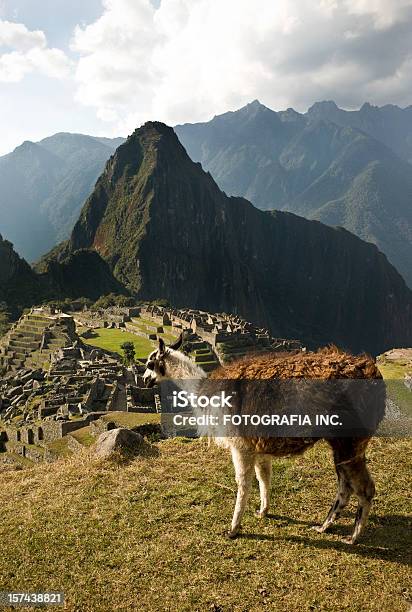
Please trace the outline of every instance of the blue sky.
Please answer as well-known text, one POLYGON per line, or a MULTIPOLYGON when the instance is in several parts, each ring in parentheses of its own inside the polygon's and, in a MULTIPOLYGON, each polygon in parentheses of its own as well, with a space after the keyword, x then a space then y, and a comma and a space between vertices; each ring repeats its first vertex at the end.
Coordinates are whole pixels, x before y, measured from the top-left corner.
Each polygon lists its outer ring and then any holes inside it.
MULTIPOLYGON (((0 82, 0 127, 2 136, 0 144, 0 155, 8 152, 25 140, 38 140, 55 132, 64 131, 93 133, 105 135, 109 131, 108 126, 97 118, 95 110, 79 104, 74 101, 75 88, 71 79, 52 79, 45 75, 34 73, 17 82, 7 83, 0 82)), ((42 30, 45 34, 49 46, 61 49, 70 57, 76 59, 76 54, 71 51, 69 45, 76 25, 92 23, 103 11, 101 0, 4 0, 0 5, 0 19, 23 24, 30 30, 42 30)))
POLYGON ((93 22, 103 12, 101 0, 3 0, 0 4, 1 8, 0 18, 10 21, 24 23, 29 30, 44 30, 50 46, 62 48, 69 52, 69 42, 73 34, 73 30, 77 24, 85 24, 93 22))
POLYGON ((216 114, 235 109, 255 99, 276 110, 291 107, 303 112, 317 100, 333 99, 344 108, 359 108, 365 101, 379 105, 393 103, 404 107, 412 103, 412 0, 226 0, 64 0, 0 0, 0 154, 6 153, 25 140, 38 140, 59 130, 111 136, 126 135, 146 120, 155 119, 171 124, 208 120, 216 114))

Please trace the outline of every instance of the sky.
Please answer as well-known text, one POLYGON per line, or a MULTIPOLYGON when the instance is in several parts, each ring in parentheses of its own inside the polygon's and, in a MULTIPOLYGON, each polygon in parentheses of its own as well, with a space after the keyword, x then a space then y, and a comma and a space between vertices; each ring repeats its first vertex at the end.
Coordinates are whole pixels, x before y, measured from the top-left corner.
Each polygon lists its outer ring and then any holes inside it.
POLYGON ((26 140, 38 140, 59 130, 109 136, 126 136, 145 121, 156 119, 172 125, 186 122, 207 121, 217 114, 236 109, 255 99, 275 110, 291 107, 303 112, 316 101, 333 99, 339 106, 350 109, 359 108, 365 101, 378 105, 390 103, 404 107, 412 104, 412 0, 244 0, 0 0, 0 154, 7 153, 26 140))

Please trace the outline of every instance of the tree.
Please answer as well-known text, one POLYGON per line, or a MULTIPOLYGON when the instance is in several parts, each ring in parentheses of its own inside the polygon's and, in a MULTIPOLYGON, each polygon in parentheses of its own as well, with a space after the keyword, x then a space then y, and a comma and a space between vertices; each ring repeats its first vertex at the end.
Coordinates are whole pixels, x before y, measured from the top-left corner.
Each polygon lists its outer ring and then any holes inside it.
POLYGON ((93 310, 106 309, 110 307, 118 306, 123 307, 128 307, 133 306, 137 303, 133 297, 120 294, 119 295, 111 293, 106 295, 102 296, 95 302, 91 308, 93 310))
POLYGON ((122 344, 120 348, 122 349, 124 362, 126 365, 130 365, 134 363, 135 361, 135 347, 133 342, 127 341, 122 344))
POLYGON ((7 308, 7 304, 4 302, 0 302, 0 337, 2 337, 8 330, 10 326, 10 324, 9 319, 10 315, 7 308))

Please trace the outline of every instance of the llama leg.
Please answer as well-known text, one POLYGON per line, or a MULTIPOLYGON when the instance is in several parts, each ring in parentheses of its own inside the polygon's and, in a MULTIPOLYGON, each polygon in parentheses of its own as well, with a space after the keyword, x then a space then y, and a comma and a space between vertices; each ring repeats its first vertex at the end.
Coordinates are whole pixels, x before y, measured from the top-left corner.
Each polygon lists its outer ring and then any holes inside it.
POLYGON ((253 470, 255 462, 255 455, 249 452, 240 450, 232 447, 231 451, 236 477, 236 481, 238 486, 237 497, 231 525, 231 530, 226 534, 230 538, 235 538, 239 531, 243 515, 246 507, 249 494, 251 489, 253 474, 253 470))
POLYGON ((261 518, 265 517, 269 509, 269 503, 272 469, 271 457, 267 455, 256 455, 255 466, 255 471, 256 477, 259 483, 260 497, 260 510, 256 513, 261 518))
POLYGON ((366 466, 366 460, 364 456, 344 467, 352 488, 358 499, 358 505, 353 532, 351 536, 344 538, 345 543, 355 544, 359 536, 365 527, 375 492, 375 485, 366 466))
POLYGON ((343 469, 340 466, 336 468, 338 479, 338 488, 336 498, 330 509, 328 514, 324 522, 321 526, 314 526, 313 528, 320 533, 325 532, 339 515, 343 508, 348 504, 352 491, 352 489, 343 469))

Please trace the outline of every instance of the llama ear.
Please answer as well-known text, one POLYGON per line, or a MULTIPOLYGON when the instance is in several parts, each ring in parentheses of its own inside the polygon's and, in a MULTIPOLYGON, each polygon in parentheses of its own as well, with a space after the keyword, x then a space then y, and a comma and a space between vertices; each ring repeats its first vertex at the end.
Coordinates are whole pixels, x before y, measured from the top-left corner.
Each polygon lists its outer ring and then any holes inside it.
POLYGON ((183 340, 183 332, 182 332, 176 342, 169 346, 170 349, 174 350, 178 350, 182 344, 183 340))
POLYGON ((160 356, 164 355, 164 354, 166 350, 166 346, 163 339, 161 338, 159 338, 159 354, 160 356))

